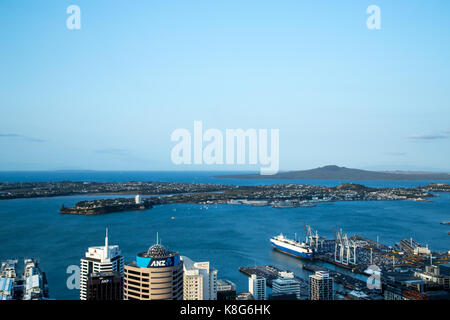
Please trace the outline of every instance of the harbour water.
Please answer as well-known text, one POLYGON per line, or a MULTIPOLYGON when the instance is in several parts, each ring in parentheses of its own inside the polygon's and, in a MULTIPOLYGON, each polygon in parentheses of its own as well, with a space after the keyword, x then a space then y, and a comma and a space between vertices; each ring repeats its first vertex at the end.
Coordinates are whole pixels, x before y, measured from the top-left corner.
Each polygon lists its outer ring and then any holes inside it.
MULTIPOLYGON (((157 231, 164 246, 198 261, 210 261, 219 272, 218 276, 236 282, 238 291, 248 291, 247 278, 237 270, 240 266, 273 265, 293 271, 304 278, 309 274, 301 269, 303 261, 275 252, 271 247, 269 238, 281 232, 293 237, 295 232, 301 238, 304 234, 302 220, 329 239, 333 238, 331 228, 341 228, 350 235, 357 234, 373 239, 379 238, 382 243, 392 245, 402 239, 412 237, 435 250, 445 251, 450 249, 449 226, 439 224, 450 219, 450 194, 442 194, 431 202, 393 201, 353 202, 339 202, 320 204, 315 207, 276 209, 269 207, 256 207, 241 205, 211 205, 207 207, 199 205, 177 205, 159 206, 147 211, 125 212, 94 216, 59 215, 61 205, 71 206, 82 200, 116 197, 97 195, 0 201, 0 259, 30 257, 39 257, 41 269, 47 273, 50 297, 56 299, 78 299, 79 291, 67 289, 67 266, 77 265, 89 246, 103 244, 105 228, 109 227, 110 243, 119 245, 126 261, 134 259, 136 253, 147 250, 155 241, 157 231)), ((251 185, 273 183, 299 183, 334 186, 344 181, 303 181, 219 179, 212 177, 222 173, 142 172, 25 172, 0 173, 0 181, 57 181, 66 180, 89 181, 173 181, 251 185)), ((408 187, 427 184, 432 181, 356 181, 369 186, 408 187)))

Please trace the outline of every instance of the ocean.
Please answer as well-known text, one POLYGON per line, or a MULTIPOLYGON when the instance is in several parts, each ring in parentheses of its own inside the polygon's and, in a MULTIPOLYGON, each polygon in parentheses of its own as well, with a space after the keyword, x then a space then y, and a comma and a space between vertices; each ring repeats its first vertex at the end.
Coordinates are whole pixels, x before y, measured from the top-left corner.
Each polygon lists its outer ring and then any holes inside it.
MULTIPOLYGON (((268 239, 281 232, 293 237, 296 232, 299 238, 304 236, 303 220, 328 239, 333 239, 332 229, 341 228, 350 235, 358 234, 375 240, 378 235, 380 243, 392 245, 404 238, 412 237, 434 250, 445 251, 450 250, 449 226, 439 224, 450 219, 450 194, 440 194, 430 202, 394 201, 364 201, 327 203, 312 207, 280 209, 239 205, 211 205, 207 207, 199 205, 178 205, 158 206, 150 210, 125 212, 94 216, 60 215, 60 205, 73 206, 77 201, 117 197, 97 195, 12 200, 0 201, 0 260, 14 258, 39 257, 41 269, 47 274, 51 299, 79 299, 79 290, 68 290, 66 283, 68 276, 66 270, 71 265, 78 265, 89 246, 104 245, 105 228, 109 229, 109 244, 118 244, 126 261, 134 260, 137 253, 145 251, 156 242, 157 231, 164 246, 196 261, 210 261, 213 267, 218 270, 218 278, 230 280, 237 284, 237 292, 248 291, 247 277, 238 271, 239 266, 271 265, 290 270, 302 277, 307 277, 309 273, 301 269, 303 261, 273 251, 268 239)), ((0 182, 23 181, 60 181, 64 180, 83 181, 167 181, 248 185, 284 183, 298 183, 333 186, 348 181, 320 180, 265 180, 221 179, 213 177, 226 173, 218 172, 59 172, 0 172, 0 182)), ((354 181, 371 187, 410 187, 427 184, 432 181, 354 181)))

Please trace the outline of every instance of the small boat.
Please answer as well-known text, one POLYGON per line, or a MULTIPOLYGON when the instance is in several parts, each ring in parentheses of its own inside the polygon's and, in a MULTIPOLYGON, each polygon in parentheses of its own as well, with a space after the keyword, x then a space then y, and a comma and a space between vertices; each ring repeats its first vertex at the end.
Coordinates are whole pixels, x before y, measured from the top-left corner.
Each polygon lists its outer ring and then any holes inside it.
POLYGON ((176 219, 173 215, 171 218, 171 220, 175 220, 176 219))

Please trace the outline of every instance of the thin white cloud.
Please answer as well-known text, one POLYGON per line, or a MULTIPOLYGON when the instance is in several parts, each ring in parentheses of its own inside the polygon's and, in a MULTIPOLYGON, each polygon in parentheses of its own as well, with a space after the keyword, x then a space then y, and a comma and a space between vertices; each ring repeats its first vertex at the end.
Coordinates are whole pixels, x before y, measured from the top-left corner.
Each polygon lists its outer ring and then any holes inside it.
POLYGON ((408 139, 413 140, 418 140, 427 141, 444 139, 448 139, 450 135, 446 134, 429 134, 427 135, 415 135, 407 137, 408 139))
POLYGON ((26 136, 18 134, 12 133, 3 133, 5 134, 0 134, 0 138, 13 139, 19 139, 31 142, 45 142, 45 140, 40 139, 26 136))

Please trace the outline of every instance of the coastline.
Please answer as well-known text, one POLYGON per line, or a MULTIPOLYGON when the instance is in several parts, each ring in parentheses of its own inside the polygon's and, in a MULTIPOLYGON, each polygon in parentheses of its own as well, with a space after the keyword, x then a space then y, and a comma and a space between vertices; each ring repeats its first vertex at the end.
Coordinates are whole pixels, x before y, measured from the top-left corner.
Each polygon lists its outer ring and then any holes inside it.
MULTIPOLYGON (((416 189, 392 188, 377 189, 355 184, 344 184, 332 188, 320 186, 300 185, 280 185, 249 187, 236 187, 219 192, 178 193, 166 196, 155 196, 142 199, 143 203, 149 208, 159 205, 182 204, 217 205, 217 204, 246 205, 259 207, 268 206, 279 209, 302 207, 313 207, 318 204, 342 201, 389 201, 408 200, 418 202, 431 202, 430 198, 438 197, 433 192, 439 191, 450 192, 450 185, 443 185, 438 187, 431 185, 416 189)), ((63 206, 60 212, 66 214, 98 214, 141 209, 132 198, 122 199, 113 199, 86 201, 79 202, 73 208, 67 208, 63 206)))

